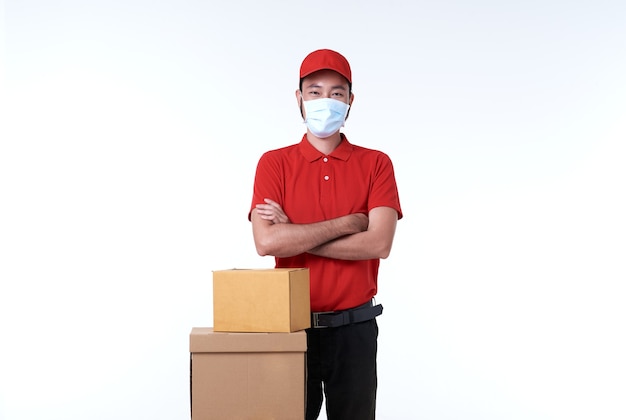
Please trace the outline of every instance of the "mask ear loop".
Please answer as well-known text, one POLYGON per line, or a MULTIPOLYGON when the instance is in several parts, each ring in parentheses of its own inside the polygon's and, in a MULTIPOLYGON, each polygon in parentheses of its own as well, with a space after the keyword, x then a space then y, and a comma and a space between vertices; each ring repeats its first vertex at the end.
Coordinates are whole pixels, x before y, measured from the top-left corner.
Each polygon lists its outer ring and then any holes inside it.
MULTIPOLYGON (((348 119, 349 113, 350 113, 351 105, 352 104, 348 103, 349 106, 345 117, 344 120, 344 121, 348 119)), ((349 94, 350 98, 352 98, 353 92, 351 87, 350 85, 349 94)))
POLYGON ((305 119, 303 112, 303 100, 302 91, 300 91, 300 97, 299 106, 301 114, 301 116, 303 120, 303 122, 306 122, 305 119))

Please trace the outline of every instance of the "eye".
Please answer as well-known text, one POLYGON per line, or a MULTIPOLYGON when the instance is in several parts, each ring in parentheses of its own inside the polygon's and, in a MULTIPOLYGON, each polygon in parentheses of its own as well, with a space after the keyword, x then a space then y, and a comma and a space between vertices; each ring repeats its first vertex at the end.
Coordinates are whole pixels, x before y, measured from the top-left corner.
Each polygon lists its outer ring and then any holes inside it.
POLYGON ((315 96, 316 96, 320 94, 319 91, 316 90, 312 90, 308 92, 310 94, 308 95, 315 96))

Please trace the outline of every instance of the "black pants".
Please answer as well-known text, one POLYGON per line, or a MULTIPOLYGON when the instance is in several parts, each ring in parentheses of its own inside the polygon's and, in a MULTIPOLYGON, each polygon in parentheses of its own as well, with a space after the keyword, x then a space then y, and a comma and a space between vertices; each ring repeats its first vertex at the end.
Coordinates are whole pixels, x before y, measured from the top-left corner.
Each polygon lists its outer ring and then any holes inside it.
POLYGON ((306 420, 317 419, 321 409, 324 394, 326 398, 326 411, 328 420, 375 420, 377 380, 376 362, 378 329, 376 318, 368 321, 335 328, 306 329, 308 346, 307 355, 307 387, 306 420))

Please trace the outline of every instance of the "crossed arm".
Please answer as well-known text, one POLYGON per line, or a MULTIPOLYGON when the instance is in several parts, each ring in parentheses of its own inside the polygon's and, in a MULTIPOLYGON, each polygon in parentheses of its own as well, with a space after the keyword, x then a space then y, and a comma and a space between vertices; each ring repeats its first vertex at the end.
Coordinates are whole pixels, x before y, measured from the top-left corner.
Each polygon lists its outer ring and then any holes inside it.
POLYGON ((390 252, 397 223, 397 213, 395 209, 388 207, 378 207, 371 210, 368 215, 357 213, 319 222, 307 224, 297 224, 291 223, 279 204, 266 198, 265 204, 259 204, 252 211, 251 217, 254 240, 258 254, 262 256, 269 255, 280 257, 288 257, 307 252, 316 255, 338 259, 353 260, 360 260, 380 258, 387 258, 390 252))

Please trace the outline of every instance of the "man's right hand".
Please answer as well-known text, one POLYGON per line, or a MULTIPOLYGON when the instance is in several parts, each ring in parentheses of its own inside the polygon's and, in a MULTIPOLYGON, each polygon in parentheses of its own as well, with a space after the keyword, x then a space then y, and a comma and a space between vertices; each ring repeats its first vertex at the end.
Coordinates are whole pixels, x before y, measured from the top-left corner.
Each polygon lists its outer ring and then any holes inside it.
POLYGON ((283 223, 291 223, 288 217, 284 212, 280 204, 270 199, 266 198, 265 200, 265 204, 257 204, 256 207, 257 212, 262 219, 272 222, 272 224, 283 223))

